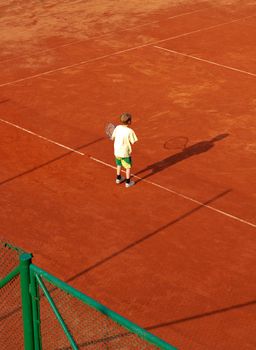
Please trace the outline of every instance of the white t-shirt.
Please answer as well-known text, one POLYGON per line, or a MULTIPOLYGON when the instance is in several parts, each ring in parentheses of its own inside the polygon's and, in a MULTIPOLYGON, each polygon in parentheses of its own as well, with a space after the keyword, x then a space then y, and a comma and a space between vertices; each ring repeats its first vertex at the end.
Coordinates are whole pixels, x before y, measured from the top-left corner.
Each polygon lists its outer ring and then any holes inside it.
POLYGON ((132 151, 131 143, 132 144, 133 144, 137 141, 138 141, 137 137, 135 133, 132 129, 125 125, 118 125, 114 130, 113 134, 112 135, 112 140, 114 140, 114 155, 117 157, 126 158, 124 157, 129 157, 132 151))

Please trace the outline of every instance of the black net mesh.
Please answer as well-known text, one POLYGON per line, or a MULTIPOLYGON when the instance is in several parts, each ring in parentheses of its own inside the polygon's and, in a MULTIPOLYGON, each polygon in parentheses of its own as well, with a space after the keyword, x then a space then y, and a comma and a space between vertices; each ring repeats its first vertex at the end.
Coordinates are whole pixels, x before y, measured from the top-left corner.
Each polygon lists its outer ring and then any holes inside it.
MULTIPOLYGON (((137 330, 138 334, 134 334, 101 312, 91 307, 78 299, 73 295, 71 290, 70 294, 57 287, 42 277, 42 280, 50 295, 78 349, 99 350, 155 350, 160 348, 150 343, 138 335, 140 332, 139 326, 137 330)), ((24 350, 23 330, 21 296, 20 281, 20 275, 17 275, 0 289, 0 350, 24 350)), ((39 286, 39 295, 40 329, 42 345, 42 350, 72 350, 71 344, 60 323, 53 311, 50 304, 41 288, 39 286)), ((2 281, 13 269, 19 265, 19 257, 24 252, 6 243, 0 238, 0 281, 2 281)))
MULTIPOLYGON (((22 310, 21 306, 20 283, 20 277, 18 275, 5 285, 4 287, 0 288, 0 350, 14 350, 24 349, 23 333, 22 310)), ((19 250, 12 247, 1 239, 0 240, 0 280, 6 277, 13 269, 19 265, 19 256, 22 252, 19 250)))
MULTIPOLYGON (((44 279, 43 281, 60 314, 79 349, 98 350, 139 350, 148 349, 146 350, 161 349, 149 343, 137 335, 128 331, 128 330, 117 323, 110 318, 60 289, 54 286, 44 279)), ((68 340, 53 312, 48 301, 41 291, 40 306, 42 344, 43 350, 53 349, 58 350, 67 350, 72 349, 68 340)))

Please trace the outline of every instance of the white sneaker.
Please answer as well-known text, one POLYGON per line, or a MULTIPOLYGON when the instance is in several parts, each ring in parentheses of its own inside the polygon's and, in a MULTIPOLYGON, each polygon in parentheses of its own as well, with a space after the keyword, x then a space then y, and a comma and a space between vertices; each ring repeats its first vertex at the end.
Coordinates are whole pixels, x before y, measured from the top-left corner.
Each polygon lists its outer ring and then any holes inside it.
POLYGON ((131 180, 130 181, 129 183, 125 183, 125 187, 128 188, 136 184, 135 183, 135 182, 131 180))
POLYGON ((122 175, 121 178, 122 179, 116 179, 116 184, 118 184, 122 183, 125 179, 122 175))

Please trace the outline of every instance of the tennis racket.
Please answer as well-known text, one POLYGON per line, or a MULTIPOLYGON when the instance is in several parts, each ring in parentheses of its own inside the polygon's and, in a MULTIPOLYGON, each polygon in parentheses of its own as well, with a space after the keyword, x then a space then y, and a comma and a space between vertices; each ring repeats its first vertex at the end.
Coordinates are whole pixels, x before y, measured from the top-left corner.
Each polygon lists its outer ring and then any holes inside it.
POLYGON ((108 123, 105 128, 105 132, 107 136, 111 139, 113 133, 115 128, 115 125, 111 123, 108 123))

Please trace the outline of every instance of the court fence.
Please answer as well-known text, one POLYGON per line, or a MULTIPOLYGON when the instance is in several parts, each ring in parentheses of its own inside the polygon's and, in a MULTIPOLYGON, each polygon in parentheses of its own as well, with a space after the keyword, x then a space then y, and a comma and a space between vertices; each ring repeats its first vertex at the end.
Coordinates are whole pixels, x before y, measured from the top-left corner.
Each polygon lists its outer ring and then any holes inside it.
POLYGON ((154 350, 158 349, 175 350, 173 346, 150 333, 62 281, 38 267, 32 264, 32 255, 0 239, 0 350, 70 350, 74 349, 103 350, 154 350))

